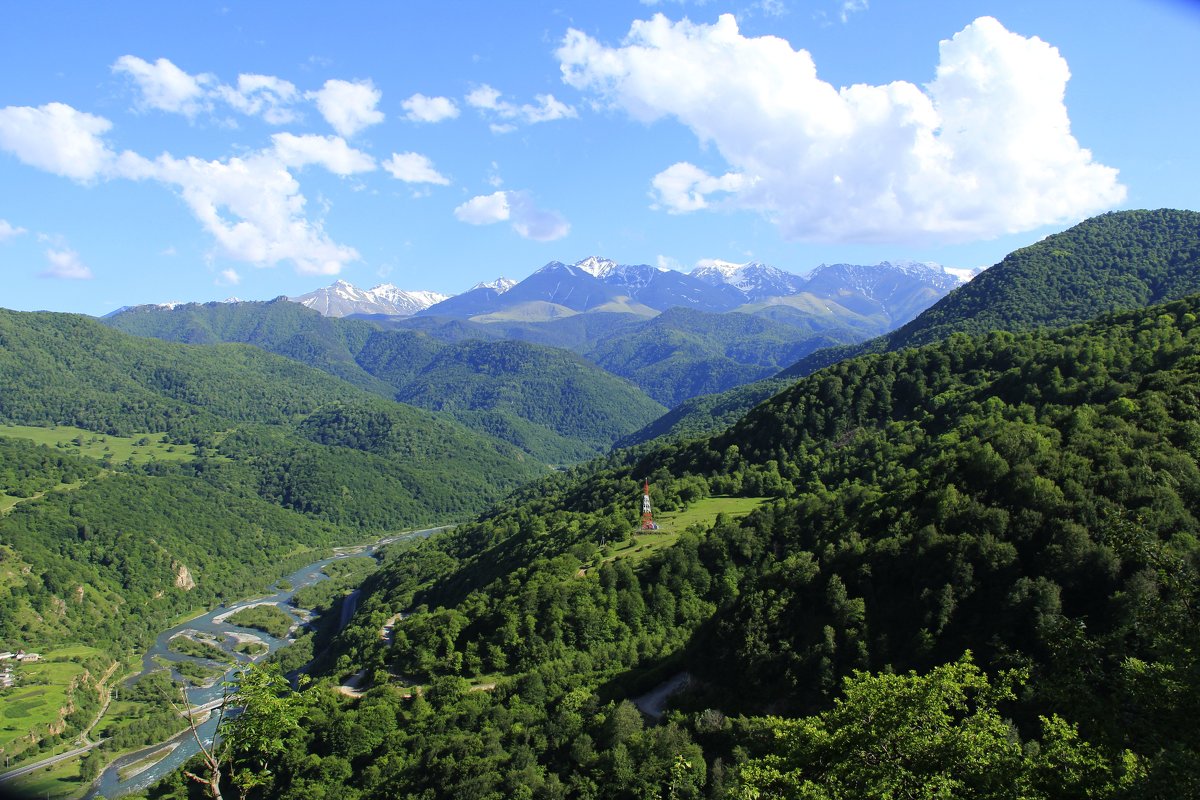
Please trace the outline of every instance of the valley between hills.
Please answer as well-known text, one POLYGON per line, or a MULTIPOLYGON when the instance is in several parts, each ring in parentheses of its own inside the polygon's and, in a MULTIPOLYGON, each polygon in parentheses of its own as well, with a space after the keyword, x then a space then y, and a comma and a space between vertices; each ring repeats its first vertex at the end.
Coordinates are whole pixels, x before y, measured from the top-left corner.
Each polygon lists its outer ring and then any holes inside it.
POLYGON ((0 310, 0 661, 0 751, 8 768, 87 748, 5 786, 64 798, 88 795, 95 779, 144 780, 125 797, 345 798, 1200 797, 1200 618, 1200 213, 1164 210, 1105 213, 1014 252, 968 281, 911 265, 829 270, 769 294, 596 260, 548 265, 520 283, 484 286, 409 315, 326 315, 295 301, 128 307, 106 318, 0 310), (172 704, 183 684, 216 698, 229 669, 241 670, 209 764, 148 772, 172 755, 186 724, 172 704), (642 492, 647 484, 655 529, 643 529, 642 492), (226 614, 237 631, 205 627, 226 614))

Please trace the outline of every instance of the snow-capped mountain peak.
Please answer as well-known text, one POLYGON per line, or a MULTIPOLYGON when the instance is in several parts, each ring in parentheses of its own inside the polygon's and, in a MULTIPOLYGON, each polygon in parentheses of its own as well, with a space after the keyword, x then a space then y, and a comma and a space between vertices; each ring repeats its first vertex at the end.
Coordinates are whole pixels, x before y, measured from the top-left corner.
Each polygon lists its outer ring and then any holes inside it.
POLYGON ((573 266, 598 278, 603 279, 615 269, 619 266, 615 261, 597 256, 590 256, 578 262, 573 266))
POLYGON ((758 262, 750 262, 739 264, 714 259, 703 262, 690 273, 692 277, 714 286, 724 284, 731 286, 746 294, 753 301, 774 296, 786 296, 798 292, 805 281, 798 276, 772 266, 758 262))
POLYGON ((515 280, 502 276, 490 282, 480 282, 471 287, 468 291, 480 289, 491 289, 495 291, 499 294, 503 294, 519 283, 515 280))
POLYGON ((303 295, 287 299, 313 309, 326 316, 342 317, 352 314, 383 314, 397 316, 408 316, 446 299, 447 295, 426 291, 409 291, 403 290, 390 283, 381 284, 369 290, 363 290, 340 278, 328 287, 303 295))

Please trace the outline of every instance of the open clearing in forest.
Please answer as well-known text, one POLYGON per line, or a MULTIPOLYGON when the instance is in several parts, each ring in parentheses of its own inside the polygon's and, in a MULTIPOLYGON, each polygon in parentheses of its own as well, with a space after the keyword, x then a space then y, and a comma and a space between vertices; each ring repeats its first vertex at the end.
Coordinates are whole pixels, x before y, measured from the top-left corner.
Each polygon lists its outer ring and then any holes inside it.
POLYGON ((127 437, 97 433, 70 426, 40 427, 13 425, 0 425, 0 436, 25 439, 54 448, 68 454, 102 460, 110 455, 114 463, 145 463, 152 460, 186 460, 194 457, 194 447, 190 444, 169 444, 164 433, 140 433, 127 437))
POLYGON ((608 545, 609 553, 600 555, 584 568, 585 573, 606 562, 618 559, 630 559, 635 566, 659 551, 675 543, 681 533, 694 524, 707 528, 714 524, 718 515, 723 514, 732 519, 742 518, 771 498, 715 496, 697 500, 682 510, 667 512, 654 512, 654 518, 660 527, 656 531, 637 531, 632 539, 608 545))

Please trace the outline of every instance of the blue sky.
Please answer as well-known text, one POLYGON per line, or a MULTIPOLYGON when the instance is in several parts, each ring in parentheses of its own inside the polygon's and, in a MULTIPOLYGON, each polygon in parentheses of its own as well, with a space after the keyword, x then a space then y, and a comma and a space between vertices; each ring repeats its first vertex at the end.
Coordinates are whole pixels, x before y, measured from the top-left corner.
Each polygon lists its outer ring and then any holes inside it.
POLYGON ((406 2, 402 3, 6 3, 0 46, 0 307, 103 314, 123 304, 297 295, 342 278, 366 289, 381 282, 452 294, 501 275, 521 279, 549 260, 573 262, 590 255, 688 270, 706 260, 763 261, 800 274, 821 263, 911 258, 978 267, 1092 214, 1119 208, 1200 208, 1199 107, 1194 81, 1200 70, 1200 7, 1166 0, 1019 2, 844 0, 655 3, 611 1, 603 3, 406 2))

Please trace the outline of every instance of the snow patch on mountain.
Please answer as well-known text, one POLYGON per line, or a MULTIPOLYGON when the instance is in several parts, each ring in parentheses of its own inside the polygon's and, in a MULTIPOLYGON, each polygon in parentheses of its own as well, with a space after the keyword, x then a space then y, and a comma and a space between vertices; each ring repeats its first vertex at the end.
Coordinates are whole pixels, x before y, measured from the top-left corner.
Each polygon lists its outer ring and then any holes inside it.
POLYGON ((381 284, 369 290, 360 289, 344 280, 338 280, 329 286, 307 294, 287 299, 313 309, 326 316, 339 317, 355 314, 383 314, 397 316, 410 316, 450 296, 428 291, 405 291, 392 284, 381 284))
POLYGON ((700 262, 690 275, 695 278, 711 285, 726 284, 735 288, 747 295, 748 299, 755 301, 775 296, 787 296, 800 292, 805 281, 801 277, 769 265, 758 262, 750 262, 739 264, 712 259, 700 262))
POLYGON ((620 267, 615 261, 597 256, 590 256, 580 261, 576 262, 574 266, 592 275, 597 278, 604 279, 615 269, 620 267))
POLYGON ((512 288, 517 285, 518 281, 505 277, 500 277, 490 282, 480 282, 471 287, 468 291, 472 291, 480 289, 491 289, 495 291, 499 294, 503 294, 512 288))

